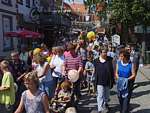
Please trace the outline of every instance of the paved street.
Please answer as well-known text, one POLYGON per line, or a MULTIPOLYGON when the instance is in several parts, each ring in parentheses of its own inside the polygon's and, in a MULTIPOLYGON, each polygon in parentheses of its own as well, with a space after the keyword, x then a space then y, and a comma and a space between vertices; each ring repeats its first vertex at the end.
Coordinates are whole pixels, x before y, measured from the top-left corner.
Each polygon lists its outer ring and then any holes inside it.
MULTIPOLYGON (((147 79, 150 78, 150 68, 148 67, 144 67, 146 68, 141 69, 142 73, 139 71, 136 79, 136 83, 134 89, 131 101, 131 113, 150 113, 150 80, 147 79), (144 76, 143 74, 144 72, 144 76)), ((97 111, 96 98, 91 97, 86 95, 84 90, 83 92, 82 90, 83 94, 81 101, 79 103, 79 113, 97 113, 97 111)), ((110 113, 119 113, 119 104, 118 99, 116 93, 116 86, 111 90, 110 105, 110 113)))

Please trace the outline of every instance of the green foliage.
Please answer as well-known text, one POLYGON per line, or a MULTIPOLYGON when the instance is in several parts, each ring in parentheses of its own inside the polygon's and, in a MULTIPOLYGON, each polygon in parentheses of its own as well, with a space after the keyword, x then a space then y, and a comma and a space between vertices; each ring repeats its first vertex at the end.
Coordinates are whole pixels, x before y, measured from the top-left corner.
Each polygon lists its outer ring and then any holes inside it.
POLYGON ((138 24, 149 25, 150 25, 150 0, 142 0, 144 1, 138 0, 134 0, 132 8, 132 12, 134 19, 138 24))
POLYGON ((121 23, 136 25, 137 24, 149 24, 150 20, 149 21, 150 17, 150 0, 113 0, 112 3, 111 9, 112 11, 112 15, 116 20, 117 21, 121 23))
POLYGON ((116 20, 118 22, 126 24, 130 23, 131 24, 133 19, 132 16, 132 9, 131 11, 132 5, 132 1, 134 0, 113 0, 112 3, 111 9, 112 11, 112 15, 116 20))
MULTIPOLYGON (((116 22, 123 23, 129 26, 131 25, 142 24, 146 25, 150 25, 150 0, 112 0, 112 2, 105 5, 107 6, 102 10, 104 11, 98 11, 98 16, 105 18, 103 19, 107 18, 107 13, 110 12, 111 12, 112 16, 112 18, 116 20, 116 22)), ((90 7, 94 4, 100 3, 104 3, 106 1, 104 0, 84 0, 84 4, 88 7, 90 7)))

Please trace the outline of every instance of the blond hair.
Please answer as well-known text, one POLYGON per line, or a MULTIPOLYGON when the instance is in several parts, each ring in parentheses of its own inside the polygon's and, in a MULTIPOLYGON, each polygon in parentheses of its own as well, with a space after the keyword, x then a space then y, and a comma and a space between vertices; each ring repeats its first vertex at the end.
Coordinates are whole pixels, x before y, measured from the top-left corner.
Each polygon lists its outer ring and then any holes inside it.
POLYGON ((66 109, 65 113, 77 113, 76 108, 74 107, 70 107, 66 109))
POLYGON ((52 47, 52 52, 56 52, 57 47, 52 47))
POLYGON ((61 88, 64 89, 62 88, 67 88, 69 90, 70 89, 72 84, 71 83, 70 81, 66 80, 65 81, 61 83, 61 88))
POLYGON ((42 63, 43 64, 46 60, 46 58, 40 54, 34 56, 34 60, 38 63, 42 63))
POLYGON ((38 89, 39 87, 39 79, 37 75, 37 71, 32 71, 30 72, 26 74, 25 73, 24 79, 26 80, 30 80, 34 81, 35 84, 38 89))
POLYGON ((54 49, 56 49, 56 51, 61 51, 63 54, 64 49, 63 46, 58 46, 54 49))

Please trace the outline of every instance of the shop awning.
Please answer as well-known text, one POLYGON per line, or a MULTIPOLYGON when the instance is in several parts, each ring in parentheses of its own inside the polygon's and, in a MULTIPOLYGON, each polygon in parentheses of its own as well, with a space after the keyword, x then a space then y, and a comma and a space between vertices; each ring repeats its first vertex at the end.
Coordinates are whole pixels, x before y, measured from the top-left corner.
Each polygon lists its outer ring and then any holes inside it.
POLYGON ((36 39, 37 38, 41 38, 41 34, 40 33, 27 30, 22 30, 20 31, 16 31, 6 32, 5 35, 7 37, 12 37, 23 38, 24 39, 29 38, 34 39, 32 38, 36 39))

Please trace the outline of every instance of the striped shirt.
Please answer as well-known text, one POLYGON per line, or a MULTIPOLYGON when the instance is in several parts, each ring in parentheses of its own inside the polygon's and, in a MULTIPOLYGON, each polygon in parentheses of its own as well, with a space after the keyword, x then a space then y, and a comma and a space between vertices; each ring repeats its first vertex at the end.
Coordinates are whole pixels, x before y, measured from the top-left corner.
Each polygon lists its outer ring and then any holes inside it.
POLYGON ((83 65, 82 64, 81 57, 79 56, 75 57, 69 56, 70 57, 66 57, 65 60, 64 64, 66 68, 67 73, 68 71, 74 69, 78 70, 80 66, 81 68, 83 65))

